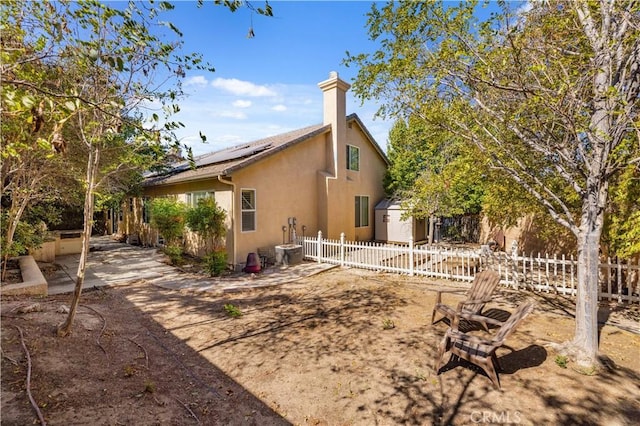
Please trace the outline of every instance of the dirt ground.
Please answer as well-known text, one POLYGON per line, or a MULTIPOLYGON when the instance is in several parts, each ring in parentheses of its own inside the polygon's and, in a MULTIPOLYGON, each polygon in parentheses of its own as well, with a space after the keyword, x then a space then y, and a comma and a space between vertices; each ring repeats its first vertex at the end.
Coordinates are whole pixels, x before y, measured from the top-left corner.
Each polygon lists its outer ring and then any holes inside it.
MULTIPOLYGON (((572 300, 549 294, 516 293, 503 289, 489 308, 498 314, 512 311, 526 297, 537 301, 536 309, 507 341, 512 350, 499 350, 501 389, 495 390, 487 376, 466 364, 451 360, 438 375, 433 370, 438 345, 446 329, 446 324, 429 325, 435 290, 447 282, 338 268, 282 286, 221 294, 166 290, 142 281, 84 293, 71 337, 55 338, 55 326, 66 318, 60 307, 69 303, 70 296, 54 296, 43 298, 9 297, 2 298, 2 390, 1 425, 24 425, 40 423, 27 393, 27 379, 32 396, 48 425, 383 425, 516 424, 539 425, 628 425, 640 423, 640 335, 628 331, 628 325, 637 328, 640 313, 637 306, 620 310, 614 306, 602 309, 607 324, 600 329, 601 349, 606 367, 591 376, 577 370, 570 359, 564 369, 549 343, 560 343, 573 337, 572 300)), ((460 296, 446 296, 445 302, 454 304, 460 296)))

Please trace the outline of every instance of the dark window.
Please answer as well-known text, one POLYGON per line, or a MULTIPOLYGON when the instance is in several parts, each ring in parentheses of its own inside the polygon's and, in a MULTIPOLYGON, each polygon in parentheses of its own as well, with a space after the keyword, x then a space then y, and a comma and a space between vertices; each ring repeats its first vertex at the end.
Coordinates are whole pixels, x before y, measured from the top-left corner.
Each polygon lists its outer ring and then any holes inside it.
POLYGON ((355 227, 365 227, 369 226, 369 196, 355 196, 355 227))
POLYGON ((347 145, 347 170, 359 171, 359 148, 351 145, 347 145))
POLYGON ((256 231, 256 202, 255 204, 256 195, 255 190, 241 190, 242 197, 241 228, 243 232, 252 231, 256 231))

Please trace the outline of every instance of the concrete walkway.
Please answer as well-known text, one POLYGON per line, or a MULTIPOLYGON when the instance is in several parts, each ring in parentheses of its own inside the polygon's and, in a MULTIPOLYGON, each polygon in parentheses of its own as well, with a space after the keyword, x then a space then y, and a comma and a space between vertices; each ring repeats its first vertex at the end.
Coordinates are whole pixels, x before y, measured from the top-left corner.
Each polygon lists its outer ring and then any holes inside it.
MULTIPOLYGON (((146 248, 117 242, 106 236, 92 237, 91 244, 92 249, 88 258, 83 289, 106 286, 120 285, 139 280, 145 280, 155 285, 168 289, 202 291, 236 291, 253 288, 273 286, 290 282, 331 269, 334 265, 306 262, 286 267, 270 267, 257 274, 238 273, 220 278, 189 273, 164 263, 164 255, 155 248, 146 248)), ((48 277, 48 294, 53 295, 73 292, 79 259, 79 255, 56 256, 55 263, 61 266, 53 276, 48 277)))

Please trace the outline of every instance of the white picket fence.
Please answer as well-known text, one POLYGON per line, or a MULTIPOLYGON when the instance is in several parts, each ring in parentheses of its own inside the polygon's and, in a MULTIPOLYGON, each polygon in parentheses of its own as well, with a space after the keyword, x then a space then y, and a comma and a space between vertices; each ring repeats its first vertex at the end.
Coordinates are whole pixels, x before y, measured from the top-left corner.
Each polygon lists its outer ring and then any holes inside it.
MULTIPOLYGON (((369 242, 352 242, 346 241, 343 233, 339 240, 324 239, 320 231, 317 237, 301 237, 296 240, 302 246, 305 259, 357 268, 403 274, 442 278, 451 280, 472 281, 475 273, 479 270, 490 267, 501 274, 501 284, 515 289, 526 288, 544 292, 575 296, 577 287, 577 260, 572 257, 540 255, 535 256, 478 249, 444 247, 435 245, 414 245, 412 241, 407 245, 369 242)), ((609 258, 606 263, 600 263, 600 300, 634 303, 640 303, 640 264, 613 262, 609 258)))

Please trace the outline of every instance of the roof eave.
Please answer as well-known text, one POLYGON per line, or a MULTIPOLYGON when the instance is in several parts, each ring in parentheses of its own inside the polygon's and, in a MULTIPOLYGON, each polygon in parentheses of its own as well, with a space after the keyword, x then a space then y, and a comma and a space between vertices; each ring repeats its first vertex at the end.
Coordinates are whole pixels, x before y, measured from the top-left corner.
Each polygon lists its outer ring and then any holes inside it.
POLYGON ((252 164, 286 149, 292 146, 305 141, 322 134, 326 133, 331 130, 331 125, 325 125, 325 126, 294 139, 275 148, 264 151, 241 162, 222 171, 221 175, 229 175, 236 171, 246 167, 252 164))

